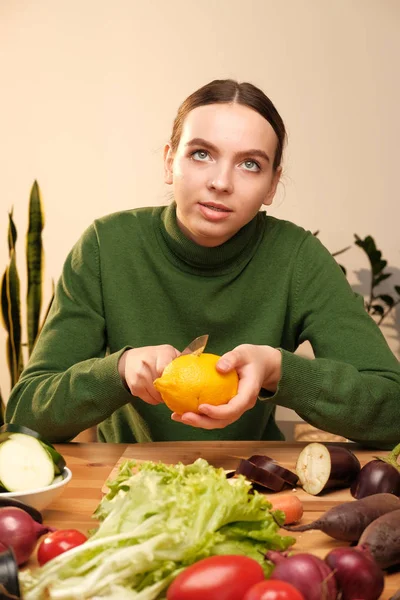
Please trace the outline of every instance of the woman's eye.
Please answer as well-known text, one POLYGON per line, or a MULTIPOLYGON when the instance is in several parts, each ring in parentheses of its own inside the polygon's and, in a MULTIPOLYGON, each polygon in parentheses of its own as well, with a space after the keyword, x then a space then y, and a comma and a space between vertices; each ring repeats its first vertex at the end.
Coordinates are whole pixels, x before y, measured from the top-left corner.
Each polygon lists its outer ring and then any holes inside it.
POLYGON ((242 163, 244 166, 246 170, 253 171, 255 172, 260 171, 260 167, 258 163, 252 160, 247 160, 242 163))
POLYGON ((194 152, 193 152, 191 156, 196 160, 202 161, 207 160, 207 159, 209 156, 208 152, 203 150, 198 150, 194 152))

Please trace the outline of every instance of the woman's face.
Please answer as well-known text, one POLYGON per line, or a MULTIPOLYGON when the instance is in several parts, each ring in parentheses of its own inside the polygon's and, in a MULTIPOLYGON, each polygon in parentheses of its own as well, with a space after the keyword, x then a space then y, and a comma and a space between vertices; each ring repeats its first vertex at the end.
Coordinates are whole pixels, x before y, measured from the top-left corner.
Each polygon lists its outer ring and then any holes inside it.
POLYGON ((187 237, 202 246, 214 247, 224 243, 255 216, 263 204, 268 205, 272 202, 280 176, 280 169, 273 171, 273 163, 277 142, 277 137, 272 127, 259 113, 243 105, 233 104, 211 104, 193 109, 187 116, 183 125, 181 138, 176 152, 167 144, 164 151, 165 167, 165 182, 172 185, 177 208, 178 224, 187 237))

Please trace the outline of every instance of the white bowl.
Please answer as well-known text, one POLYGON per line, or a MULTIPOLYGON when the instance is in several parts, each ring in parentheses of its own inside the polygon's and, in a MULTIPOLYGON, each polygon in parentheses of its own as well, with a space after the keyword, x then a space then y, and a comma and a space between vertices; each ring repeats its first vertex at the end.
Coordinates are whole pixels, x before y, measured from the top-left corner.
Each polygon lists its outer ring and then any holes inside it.
POLYGON ((65 467, 61 474, 62 479, 55 482, 48 486, 29 490, 14 492, 8 492, 0 493, 0 496, 4 498, 14 498, 41 511, 49 506, 55 499, 59 497, 72 477, 72 471, 67 467, 65 467))

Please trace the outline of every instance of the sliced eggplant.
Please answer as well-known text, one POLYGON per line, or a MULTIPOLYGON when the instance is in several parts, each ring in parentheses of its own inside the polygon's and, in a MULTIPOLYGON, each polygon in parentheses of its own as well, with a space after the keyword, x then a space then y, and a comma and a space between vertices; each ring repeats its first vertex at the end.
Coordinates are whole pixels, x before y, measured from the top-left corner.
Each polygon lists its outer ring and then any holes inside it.
POLYGON ((282 478, 286 482, 290 485, 294 487, 297 483, 299 478, 298 475, 287 469, 283 467, 273 459, 267 456, 263 455, 252 455, 248 460, 256 466, 275 474, 282 478))
POLYGON ((14 551, 11 546, 0 553, 0 600, 17 600, 21 598, 20 583, 18 573, 18 566, 14 551))
POLYGON ((16 433, 26 435, 37 439, 43 446, 50 455, 54 465, 54 471, 55 475, 61 474, 66 465, 66 462, 63 456, 55 449, 53 445, 43 438, 39 433, 24 426, 13 424, 4 424, 0 429, 0 444, 8 439, 10 435, 16 433))
POLYGON ((361 469, 360 463, 357 457, 349 450, 341 446, 336 446, 332 444, 325 444, 314 442, 304 447, 298 457, 296 465, 296 472, 299 477, 300 484, 306 492, 312 495, 316 495, 327 490, 349 487, 354 481, 361 469))
POLYGON ((52 483, 54 478, 54 464, 49 454, 38 439, 24 434, 12 433, 7 440, 0 444, 0 477, 1 485, 10 492, 14 492, 46 487, 52 483))
POLYGON ((10 506, 21 509, 28 513, 35 521, 41 524, 43 523, 43 518, 41 513, 35 508, 20 501, 15 498, 3 497, 0 492, 0 508, 10 506))
POLYGON ((245 459, 241 459, 239 464, 236 470, 236 474, 242 474, 252 483, 254 483, 273 491, 281 491, 287 484, 284 479, 274 473, 257 466, 253 463, 245 459))

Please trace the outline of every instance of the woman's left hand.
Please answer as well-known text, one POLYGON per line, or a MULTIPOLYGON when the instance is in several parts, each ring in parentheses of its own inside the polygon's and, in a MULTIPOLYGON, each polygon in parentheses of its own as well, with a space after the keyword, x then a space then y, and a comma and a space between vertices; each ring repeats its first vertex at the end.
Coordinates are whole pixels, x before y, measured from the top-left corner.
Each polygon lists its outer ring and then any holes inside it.
POLYGON ((219 429, 223 428, 239 419, 244 412, 254 407, 261 388, 264 388, 272 392, 276 391, 281 375, 281 365, 282 357, 280 351, 270 346, 243 344, 224 354, 217 363, 217 370, 222 373, 226 373, 236 368, 239 378, 238 393, 227 404, 216 406, 205 404, 199 406, 199 414, 188 412, 181 415, 173 413, 171 417, 174 421, 205 429, 219 429))

